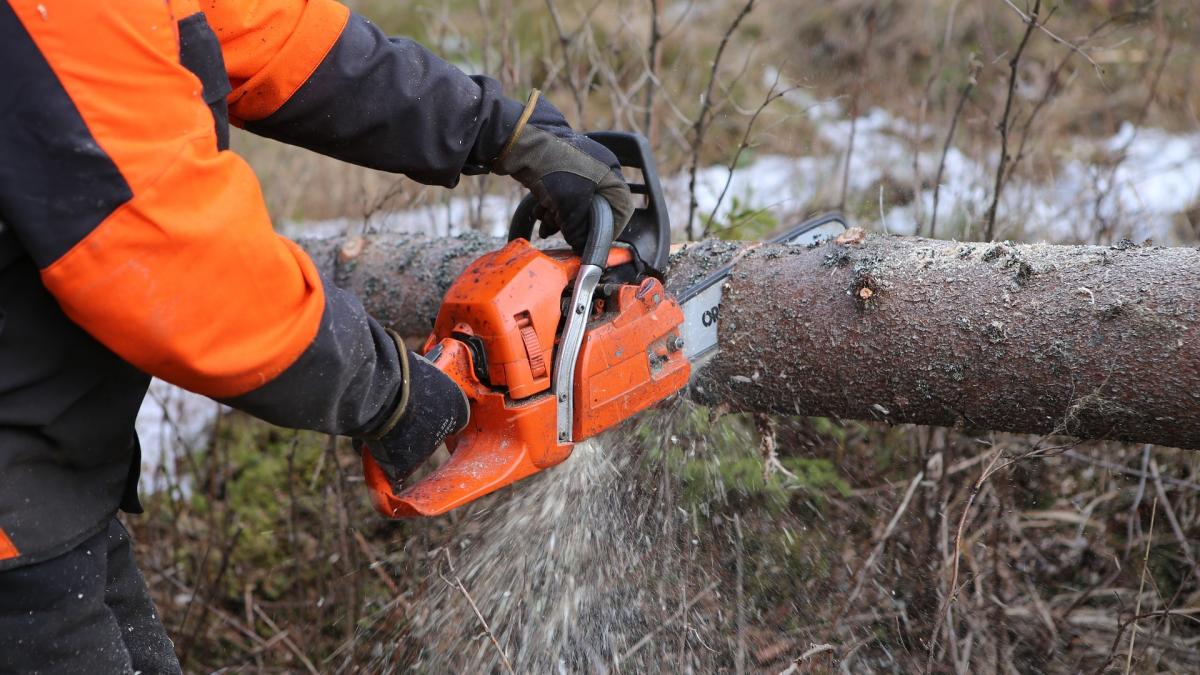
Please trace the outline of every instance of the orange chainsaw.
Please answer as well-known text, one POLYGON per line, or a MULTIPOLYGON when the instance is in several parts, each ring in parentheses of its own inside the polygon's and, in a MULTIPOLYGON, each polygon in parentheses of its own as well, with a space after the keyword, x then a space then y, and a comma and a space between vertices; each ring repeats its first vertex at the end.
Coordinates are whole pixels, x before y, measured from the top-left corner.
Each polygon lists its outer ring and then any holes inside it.
MULTIPOLYGON (((640 171, 642 181, 629 186, 644 202, 614 242, 612 213, 599 196, 591 206, 592 229, 581 257, 568 250, 543 250, 532 246, 535 200, 528 194, 512 216, 506 247, 475 259, 449 287, 422 354, 461 386, 470 403, 470 420, 465 430, 445 440, 451 458, 432 473, 398 494, 366 448, 362 454, 365 478, 376 509, 388 518, 440 515, 567 459, 576 443, 601 433, 686 387, 694 366, 717 348, 717 316, 723 284, 732 266, 724 266, 673 298, 662 285, 670 250, 670 228, 660 181, 645 138, 630 133, 601 132, 588 135, 613 151, 623 166, 640 171)), ((839 234, 845 227, 841 217, 833 214, 804 222, 767 243, 809 244, 839 234)))

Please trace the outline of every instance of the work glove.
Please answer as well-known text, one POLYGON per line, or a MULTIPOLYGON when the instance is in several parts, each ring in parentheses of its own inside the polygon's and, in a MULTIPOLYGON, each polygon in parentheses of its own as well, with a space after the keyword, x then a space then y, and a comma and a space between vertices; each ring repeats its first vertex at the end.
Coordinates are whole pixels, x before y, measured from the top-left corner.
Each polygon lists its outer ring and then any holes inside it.
POLYGON ((396 407, 386 421, 371 434, 355 440, 355 447, 360 451, 364 444, 395 488, 411 474, 450 436, 463 430, 469 421, 469 404, 464 392, 453 380, 420 354, 406 351, 398 340, 404 374, 403 383, 396 407))
POLYGON ((619 234, 630 219, 634 207, 631 193, 620 172, 620 165, 615 155, 602 145, 571 129, 560 111, 534 91, 519 120, 514 121, 515 129, 492 168, 493 173, 512 176, 535 195, 539 205, 534 214, 542 223, 538 233, 542 238, 560 232, 577 254, 582 254, 591 227, 590 210, 594 195, 599 194, 610 204, 613 213, 614 237, 619 234))

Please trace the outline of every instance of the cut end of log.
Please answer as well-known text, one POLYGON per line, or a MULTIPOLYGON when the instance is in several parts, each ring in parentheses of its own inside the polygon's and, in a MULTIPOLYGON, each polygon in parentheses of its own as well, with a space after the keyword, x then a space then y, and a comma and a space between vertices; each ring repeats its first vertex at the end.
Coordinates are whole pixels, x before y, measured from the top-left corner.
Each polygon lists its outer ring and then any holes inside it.
POLYGON ((837 237, 833 242, 838 245, 857 245, 862 243, 866 238, 866 233, 862 228, 856 227, 851 227, 837 237))
POLYGON ((348 262, 358 257, 363 251, 366 245, 366 240, 360 236, 355 236, 347 239, 343 244, 339 250, 338 258, 341 263, 348 262))

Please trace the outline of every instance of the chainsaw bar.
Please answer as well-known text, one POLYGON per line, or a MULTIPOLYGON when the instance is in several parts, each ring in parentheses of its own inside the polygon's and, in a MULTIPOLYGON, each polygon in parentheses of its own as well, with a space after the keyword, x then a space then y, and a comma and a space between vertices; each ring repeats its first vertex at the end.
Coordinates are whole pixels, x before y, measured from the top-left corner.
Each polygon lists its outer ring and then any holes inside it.
MULTIPOLYGON (((716 351, 718 343, 717 324, 723 295, 724 283, 731 273, 735 262, 731 261, 682 292, 677 298, 683 309, 684 321, 681 331, 684 341, 684 354, 692 364, 693 373, 697 372, 702 362, 716 351)), ((809 246, 834 238, 846 230, 846 223, 840 213, 828 213, 805 221, 766 240, 763 244, 779 244, 809 246)))

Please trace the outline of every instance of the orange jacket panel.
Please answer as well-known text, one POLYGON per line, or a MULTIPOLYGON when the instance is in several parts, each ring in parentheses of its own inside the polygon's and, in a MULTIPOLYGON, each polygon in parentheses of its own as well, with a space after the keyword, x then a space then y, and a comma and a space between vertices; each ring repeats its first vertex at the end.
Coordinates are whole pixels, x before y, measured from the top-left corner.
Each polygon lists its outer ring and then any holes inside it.
POLYGON ((19 555, 19 552, 8 537, 4 530, 0 528, 0 560, 5 560, 15 558, 19 555))
POLYGON ((264 118, 277 110, 305 83, 341 35, 350 14, 346 7, 332 0, 260 0, 256 2, 241 2, 229 0, 203 0, 201 6, 221 45, 229 78, 234 90, 229 97, 230 112, 237 122, 264 118))
POLYGON ((273 232, 255 176, 236 154, 218 151, 212 113, 201 96, 202 82, 180 63, 175 15, 161 0, 124 0, 118 3, 84 3, 49 0, 15 0, 11 5, 55 73, 99 146, 112 160, 134 195, 80 242, 43 271, 43 280, 68 315, 111 349, 145 371, 201 393, 222 398, 242 394, 267 382, 296 360, 316 335, 324 306, 323 287, 309 259, 273 232))

